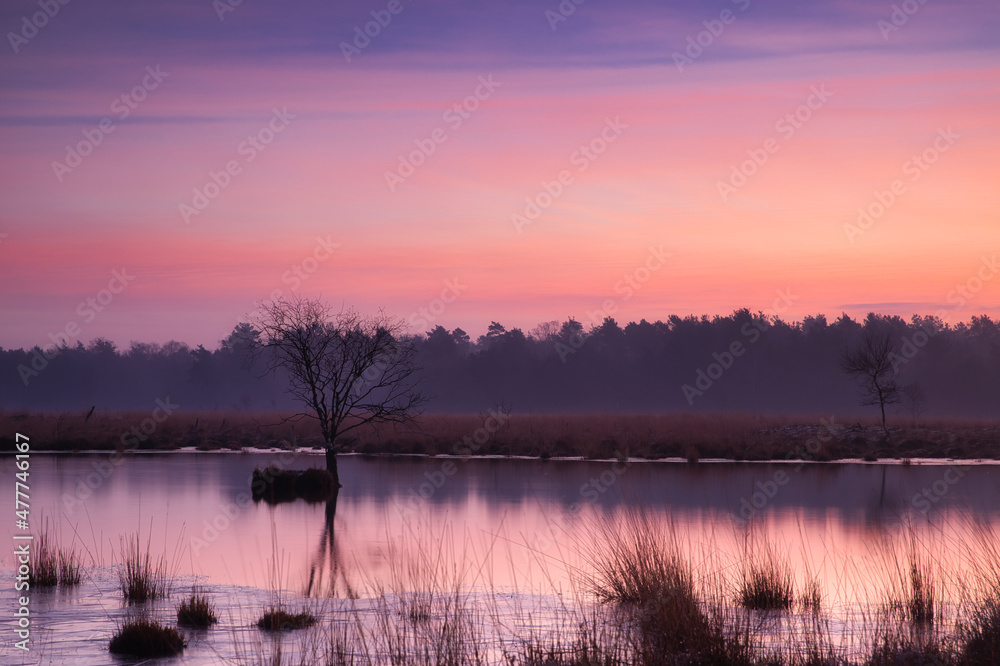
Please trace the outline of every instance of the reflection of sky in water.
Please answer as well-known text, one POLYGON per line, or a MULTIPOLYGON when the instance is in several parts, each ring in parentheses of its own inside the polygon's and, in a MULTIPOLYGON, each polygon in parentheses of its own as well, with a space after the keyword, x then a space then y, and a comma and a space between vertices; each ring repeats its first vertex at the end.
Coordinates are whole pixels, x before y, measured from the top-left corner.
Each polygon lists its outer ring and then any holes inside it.
MULTIPOLYGON (((80 504, 73 501, 80 485, 107 457, 31 457, 31 516, 36 530, 44 517, 59 525, 59 539, 107 566, 117 562, 121 535, 141 530, 155 557, 164 552, 178 575, 219 590, 240 586, 290 590, 322 598, 332 586, 337 596, 433 587, 430 577, 500 590, 575 596, 580 591, 573 573, 589 571, 589 556, 608 529, 620 529, 638 506, 646 511, 651 529, 674 533, 702 574, 720 574, 735 585, 747 542, 767 542, 791 563, 799 589, 812 575, 818 579, 835 626, 841 626, 864 601, 885 601, 888 582, 904 568, 911 542, 948 576, 956 578, 975 570, 978 529, 972 525, 972 515, 1000 532, 999 466, 967 467, 954 484, 940 483, 949 468, 936 465, 891 466, 841 465, 636 464, 518 460, 452 461, 455 473, 444 476, 445 459, 342 457, 342 488, 330 531, 327 505, 285 504, 275 507, 245 501, 251 469, 275 459, 276 455, 176 455, 131 457, 80 504), (756 490, 771 495, 754 518, 757 528, 749 533, 737 516, 756 490), (913 497, 926 487, 937 500, 925 515, 913 497)), ((81 635, 93 631, 75 623, 72 613, 121 608, 111 596, 96 600, 78 595, 68 608, 58 595, 39 596, 35 610, 47 630, 81 635)), ((293 467, 322 465, 322 457, 300 457, 293 467)), ((0 473, 13 476, 13 460, 0 461, 0 473)), ((5 570, 13 566, 9 551, 1 559, 5 570)), ((99 575, 114 578, 108 568, 99 575)))

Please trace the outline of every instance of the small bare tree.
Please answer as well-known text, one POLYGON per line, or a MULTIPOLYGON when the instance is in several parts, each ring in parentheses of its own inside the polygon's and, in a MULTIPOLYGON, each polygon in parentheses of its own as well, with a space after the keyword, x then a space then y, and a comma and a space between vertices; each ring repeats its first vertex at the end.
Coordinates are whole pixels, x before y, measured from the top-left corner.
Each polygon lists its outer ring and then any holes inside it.
POLYGON ((289 374, 289 393, 307 409, 291 418, 314 418, 318 420, 325 443, 327 468, 339 486, 336 455, 343 444, 337 439, 352 430, 385 422, 403 423, 411 420, 425 400, 417 390, 418 370, 415 361, 415 348, 404 337, 404 323, 381 313, 368 319, 352 311, 336 313, 319 299, 296 297, 261 303, 251 323, 258 333, 253 346, 253 357, 266 363, 269 372, 282 368, 289 374))
POLYGON ((860 391, 860 405, 878 405, 880 409, 883 432, 888 435, 886 422, 885 405, 899 403, 902 399, 901 391, 892 362, 895 349, 888 327, 869 324, 864 328, 861 340, 856 347, 845 352, 841 360, 842 369, 857 380, 860 391))

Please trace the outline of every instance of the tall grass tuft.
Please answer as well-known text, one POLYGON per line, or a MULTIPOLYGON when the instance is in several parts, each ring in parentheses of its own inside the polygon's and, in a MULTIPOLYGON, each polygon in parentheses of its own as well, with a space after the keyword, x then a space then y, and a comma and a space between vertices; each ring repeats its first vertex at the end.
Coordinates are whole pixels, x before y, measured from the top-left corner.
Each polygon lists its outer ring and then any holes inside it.
POLYGON ((814 614, 820 613, 822 605, 822 593, 819 580, 814 577, 809 579, 804 590, 799 599, 799 604, 802 610, 814 614))
POLYGON ((219 621, 207 596, 203 594, 193 593, 190 597, 182 602, 177 610, 177 621, 179 625, 194 628, 205 629, 219 621))
POLYGON ((148 540, 144 552, 140 552, 140 543, 138 535, 130 535, 121 539, 121 553, 122 563, 118 570, 120 584, 124 598, 128 604, 140 603, 166 596, 166 566, 162 556, 154 563, 151 559, 148 540))
POLYGON ((51 544, 47 529, 43 528, 42 532, 38 534, 34 546, 29 553, 31 570, 28 575, 28 582, 30 587, 40 588, 57 586, 59 580, 59 563, 57 551, 51 544))
POLYGON ((693 571, 688 561, 681 553, 673 529, 666 537, 641 513, 630 513, 623 521, 607 525, 603 551, 595 554, 595 573, 589 587, 601 602, 619 604, 634 629, 631 648, 632 663, 647 664, 676 663, 723 664, 750 664, 751 654, 749 643, 725 632, 721 617, 710 617, 703 609, 695 588, 693 571))
POLYGON ((766 544, 759 546, 749 545, 757 540, 748 538, 748 548, 754 548, 753 553, 746 553, 741 582, 737 591, 736 601, 741 606, 749 610, 787 610, 791 608, 794 598, 793 574, 787 561, 780 559, 772 545, 766 544))
POLYGON ((933 623, 935 615, 935 602, 936 594, 933 574, 929 566, 914 554, 910 557, 909 568, 909 589, 905 602, 907 615, 911 621, 920 624, 926 624, 933 623))
POLYGON ((80 584, 82 565, 75 551, 65 551, 60 549, 58 555, 58 572, 59 584, 62 586, 74 586, 80 584))
POLYGON ((980 666, 1000 664, 1000 590, 989 598, 980 602, 972 615, 971 621, 964 631, 964 641, 961 652, 961 663, 965 666, 980 666))

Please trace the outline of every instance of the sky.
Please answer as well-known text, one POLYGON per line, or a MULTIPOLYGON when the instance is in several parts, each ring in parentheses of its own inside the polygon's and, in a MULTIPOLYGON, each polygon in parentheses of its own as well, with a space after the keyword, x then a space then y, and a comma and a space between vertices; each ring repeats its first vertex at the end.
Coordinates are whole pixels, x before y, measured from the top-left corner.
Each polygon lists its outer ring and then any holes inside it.
POLYGON ((612 315, 620 324, 691 314, 726 314, 745 307, 795 321, 807 315, 936 314, 953 323, 981 314, 1000 315, 1000 186, 1000 13, 993 2, 732 1, 686 2, 376 0, 372 2, 205 0, 159 3, 16 0, 0 7, 0 189, 1 347, 15 348, 105 337, 117 342, 178 340, 213 348, 264 299, 304 295, 370 314, 380 309, 406 320, 415 334, 439 325, 481 335, 492 320, 528 332, 541 322, 574 317, 588 326, 612 315))

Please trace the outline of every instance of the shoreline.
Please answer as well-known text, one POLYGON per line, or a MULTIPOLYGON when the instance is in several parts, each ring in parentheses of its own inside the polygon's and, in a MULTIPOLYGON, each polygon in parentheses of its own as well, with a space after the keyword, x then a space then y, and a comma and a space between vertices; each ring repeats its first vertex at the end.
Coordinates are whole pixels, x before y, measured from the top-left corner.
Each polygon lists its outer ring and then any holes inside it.
MULTIPOLYGON (((736 460, 725 458, 705 458, 692 463, 682 457, 652 458, 638 457, 620 458, 590 458, 582 456, 566 456, 542 458, 538 456, 485 454, 467 456, 448 454, 340 452, 337 457, 366 458, 389 458, 468 461, 473 460, 491 460, 606 463, 641 464, 672 464, 689 465, 693 464, 788 465, 854 465, 923 466, 1000 466, 1000 459, 990 458, 879 458, 875 460, 866 460, 862 458, 849 458, 830 460, 775 459, 736 460)), ((301 448, 297 450, 275 448, 232 450, 228 449, 210 450, 200 450, 194 447, 181 447, 173 449, 143 449, 118 451, 109 449, 75 450, 32 450, 33 455, 60 455, 72 457, 101 456, 117 453, 140 455, 171 455, 184 454, 207 455, 262 455, 287 453, 318 457, 326 455, 324 450, 315 448, 301 448)), ((14 453, 1 451, 0 458, 14 453)))
MULTIPOLYGON (((887 437, 873 419, 801 415, 760 416, 736 413, 598 414, 502 414, 492 413, 452 415, 436 414, 421 415, 405 428, 388 425, 352 431, 337 439, 338 455, 408 455, 557 460, 616 460, 676 462, 878 462, 891 461, 948 464, 957 461, 1000 462, 1000 420, 921 419, 893 420, 887 437)), ((31 439, 33 452, 66 453, 99 452, 228 451, 235 452, 280 451, 321 452, 324 443, 315 420, 289 420, 290 414, 237 412, 175 412, 171 414, 132 412, 62 413, 0 412, 0 452, 13 452, 16 432, 31 439)))

